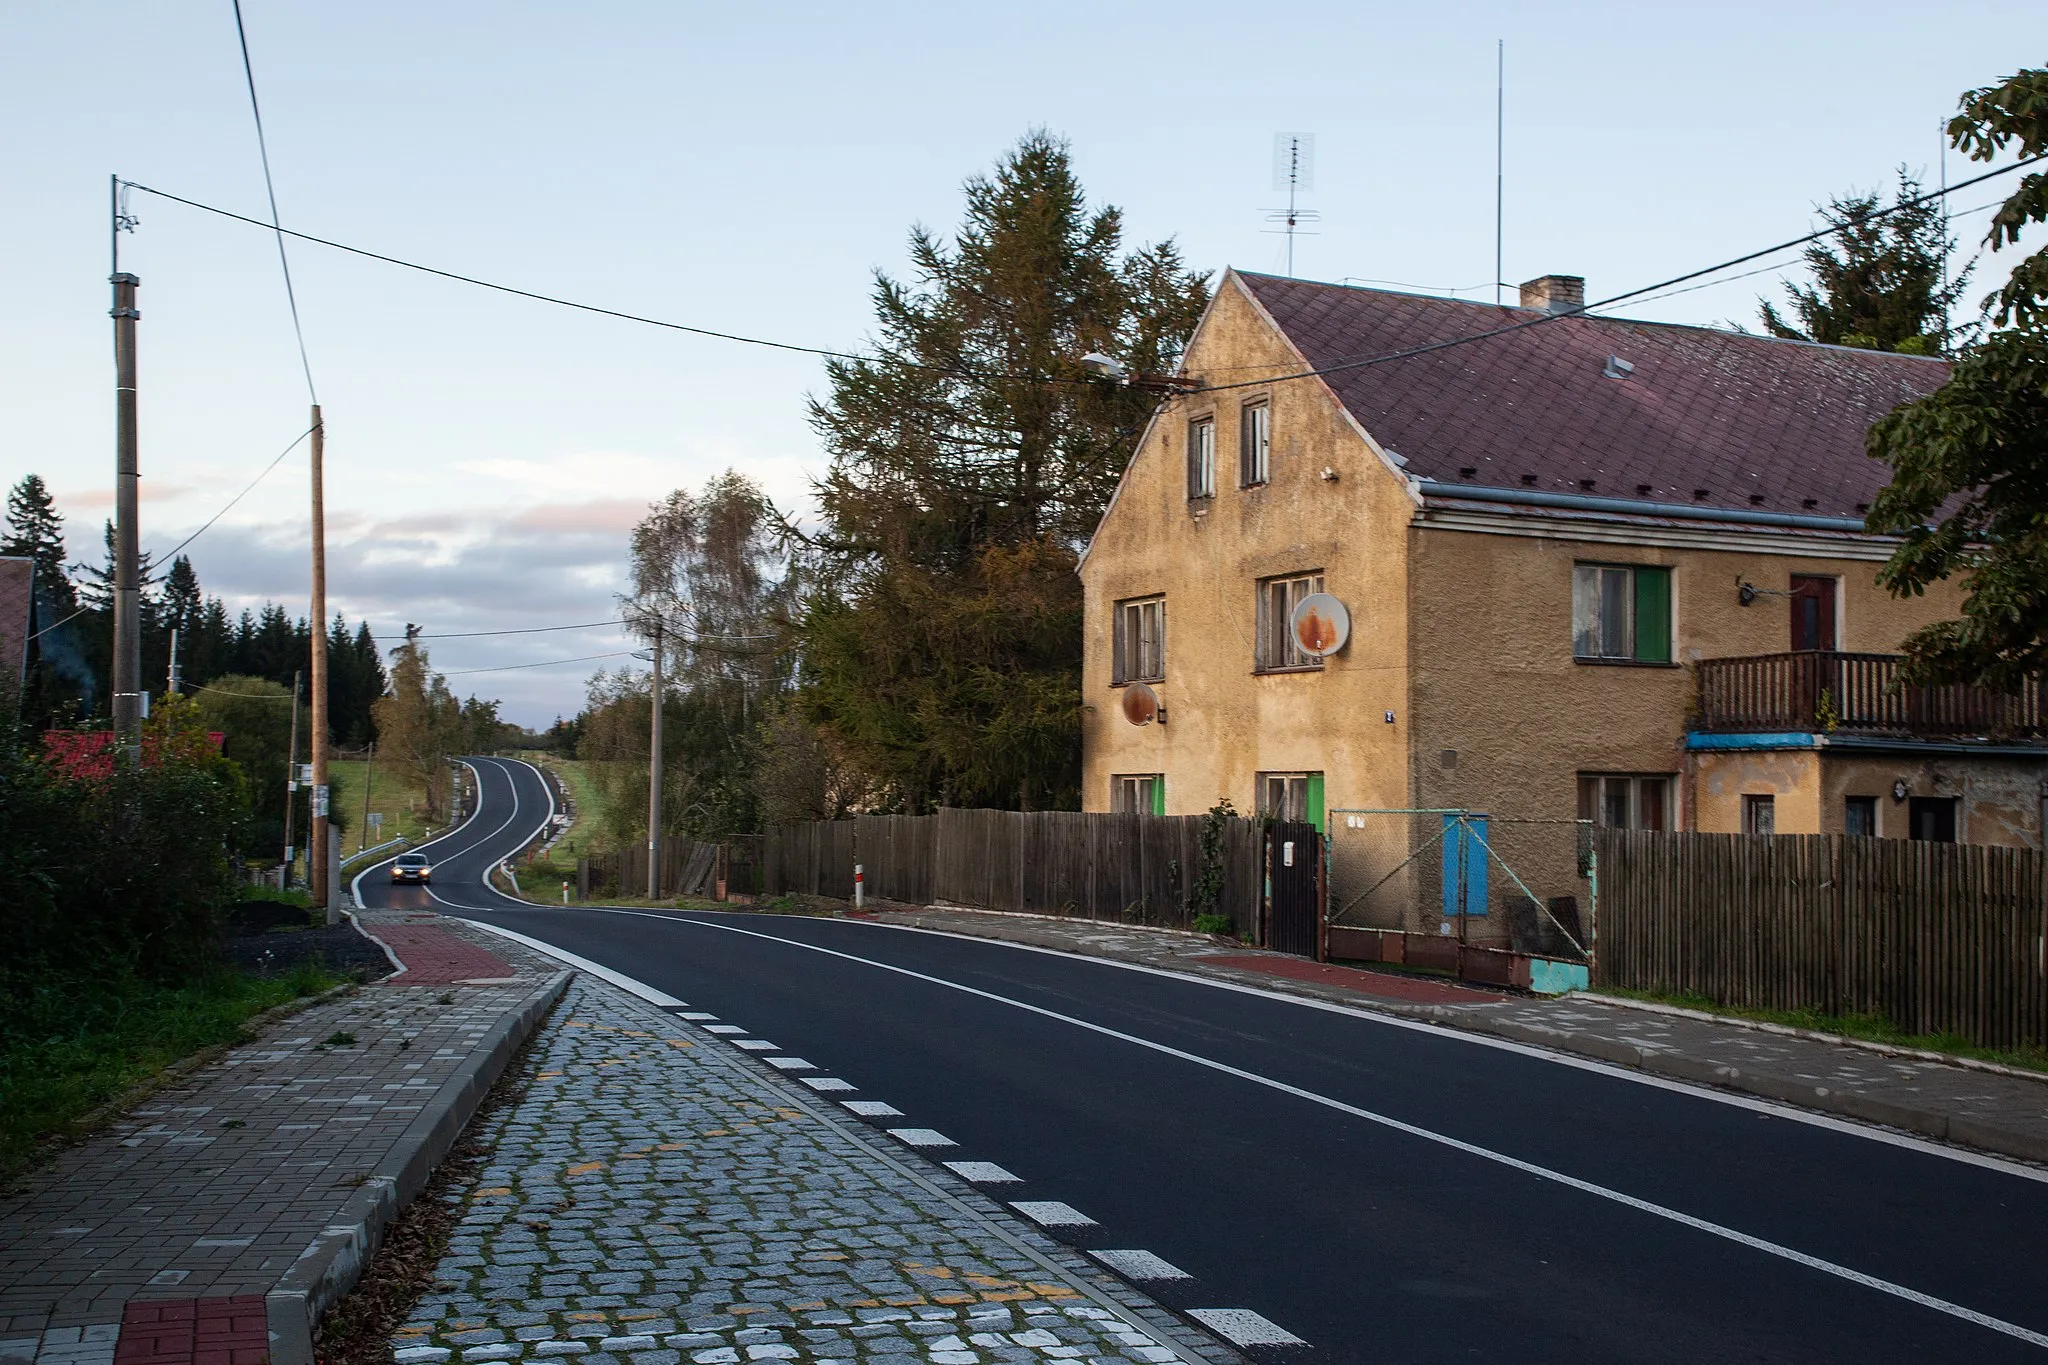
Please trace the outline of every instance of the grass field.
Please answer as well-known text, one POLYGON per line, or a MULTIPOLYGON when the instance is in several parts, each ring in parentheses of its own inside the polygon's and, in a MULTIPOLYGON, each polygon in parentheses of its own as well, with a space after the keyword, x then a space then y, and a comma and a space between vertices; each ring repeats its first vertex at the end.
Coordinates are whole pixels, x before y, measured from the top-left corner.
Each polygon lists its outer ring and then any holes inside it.
POLYGON ((334 811, 346 821, 347 831, 342 850, 344 858, 359 848, 403 835, 416 841, 431 830, 424 818, 426 801, 423 787, 406 781, 393 764, 378 763, 373 766, 360 760, 333 760, 329 766, 330 800, 334 811), (369 831, 365 843, 364 812, 364 786, 366 770, 370 779, 369 809, 384 816, 380 831, 369 831))

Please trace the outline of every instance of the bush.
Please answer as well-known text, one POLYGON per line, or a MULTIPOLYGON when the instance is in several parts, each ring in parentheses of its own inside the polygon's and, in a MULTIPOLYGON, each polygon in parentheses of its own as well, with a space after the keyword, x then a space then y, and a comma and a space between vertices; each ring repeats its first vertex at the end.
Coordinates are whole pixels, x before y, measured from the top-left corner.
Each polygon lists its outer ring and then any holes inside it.
POLYGON ((1197 933, 1214 934, 1235 937, 1236 930, 1232 916, 1214 913, 1200 913, 1193 918, 1193 928, 1197 933))

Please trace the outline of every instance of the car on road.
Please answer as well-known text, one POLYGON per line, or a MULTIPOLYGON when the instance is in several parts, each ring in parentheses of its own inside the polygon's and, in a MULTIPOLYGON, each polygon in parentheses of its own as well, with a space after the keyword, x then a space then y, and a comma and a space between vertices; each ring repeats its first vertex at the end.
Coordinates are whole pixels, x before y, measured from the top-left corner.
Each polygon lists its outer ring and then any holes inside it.
POLYGON ((391 866, 391 880, 393 884, 412 882, 431 883, 431 864, 425 855, 417 853, 407 853, 399 856, 391 866))

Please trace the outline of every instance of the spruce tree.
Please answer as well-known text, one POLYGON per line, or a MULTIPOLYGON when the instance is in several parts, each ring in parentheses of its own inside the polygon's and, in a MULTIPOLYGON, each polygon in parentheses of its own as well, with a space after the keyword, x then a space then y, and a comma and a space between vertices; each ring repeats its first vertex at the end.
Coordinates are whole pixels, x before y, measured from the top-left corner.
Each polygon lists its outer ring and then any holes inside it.
POLYGON ((1206 276, 1186 270, 1172 241, 1123 253, 1121 211, 1087 204, 1064 142, 1041 131, 1028 135, 987 175, 966 181, 966 221, 950 243, 920 226, 910 233, 911 282, 877 273, 873 297, 879 335, 872 360, 828 362, 829 394, 810 413, 833 463, 817 490, 826 524, 805 580, 807 599, 798 632, 805 675, 803 707, 845 753, 908 810, 948 803, 1004 806, 1073 805, 1079 800, 1080 593, 1073 569, 1157 401, 1143 389, 1090 383, 1080 364, 1084 353, 1106 353, 1137 374, 1173 368, 1207 300, 1206 276))
POLYGON ((1760 304, 1763 324, 1773 336, 1867 349, 1937 355, 1950 351, 1949 312, 1965 291, 1968 269, 1945 278, 1954 243, 1947 235, 1943 206, 1936 200, 1912 203, 1924 194, 1919 182, 1900 167, 1894 205, 1886 206, 1876 192, 1835 197, 1820 213, 1835 232, 1805 249, 1802 256, 1815 282, 1809 286, 1786 286, 1796 323, 1786 320, 1770 301, 1760 304))
POLYGON ((25 557, 33 559, 38 609, 54 619, 76 608, 76 592, 66 571, 66 557, 61 516, 55 509, 54 500, 40 476, 30 472, 13 487, 8 495, 4 539, 0 541, 0 555, 25 557))

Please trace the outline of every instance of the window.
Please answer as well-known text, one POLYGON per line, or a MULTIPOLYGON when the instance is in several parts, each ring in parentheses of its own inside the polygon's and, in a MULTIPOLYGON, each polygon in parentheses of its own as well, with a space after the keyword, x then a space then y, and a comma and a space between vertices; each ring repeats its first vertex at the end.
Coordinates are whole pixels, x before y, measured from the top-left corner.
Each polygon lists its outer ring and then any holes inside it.
POLYGON ((1845 801, 1844 832, 1852 836, 1875 837, 1879 835, 1877 798, 1870 796, 1848 796, 1845 801))
POLYGON ((1115 605, 1112 680, 1114 686, 1136 681, 1156 682, 1164 680, 1164 599, 1156 598, 1121 602, 1115 605))
POLYGON ((1260 773, 1257 778, 1257 810, 1260 815, 1282 821, 1311 823, 1322 830, 1324 818, 1324 774, 1315 773, 1260 773))
POLYGON ((1579 659, 1666 663, 1672 660, 1670 570, 1662 567, 1579 564, 1574 569, 1573 600, 1574 656, 1579 659))
POLYGON ((1775 831, 1774 795, 1744 795, 1742 799, 1742 833, 1750 835, 1773 835, 1775 831))
POLYGON ((1256 668, 1261 671, 1320 668, 1324 660, 1301 651, 1293 635, 1292 618, 1295 607, 1306 597, 1324 591, 1324 578, 1320 573, 1263 580, 1258 584, 1256 668))
POLYGON ((1162 774, 1114 775, 1111 780, 1112 812, 1161 815, 1165 813, 1164 790, 1164 778, 1162 774))
POLYGON ((1957 803, 1954 798, 1912 797, 1909 804, 1909 837, 1914 840, 1949 843, 1955 843, 1957 836, 1957 803))
POLYGON ((1838 580, 1831 577, 1791 575, 1789 596, 1791 637, 1790 648, 1794 651, 1831 651, 1837 648, 1836 606, 1838 580))
POLYGON ((1248 487, 1267 484, 1271 470, 1269 460, 1271 424, 1269 403, 1262 399, 1244 405, 1241 409, 1240 459, 1240 487, 1248 487))
POLYGON ((1607 828, 1664 831, 1672 829, 1670 793, 1673 779, 1667 774, 1616 774, 1580 773, 1579 778, 1579 818, 1607 828))
POLYGON ((1193 500, 1213 497, 1215 493, 1215 426, 1213 416, 1193 419, 1189 424, 1187 453, 1188 461, 1188 499, 1193 500))

